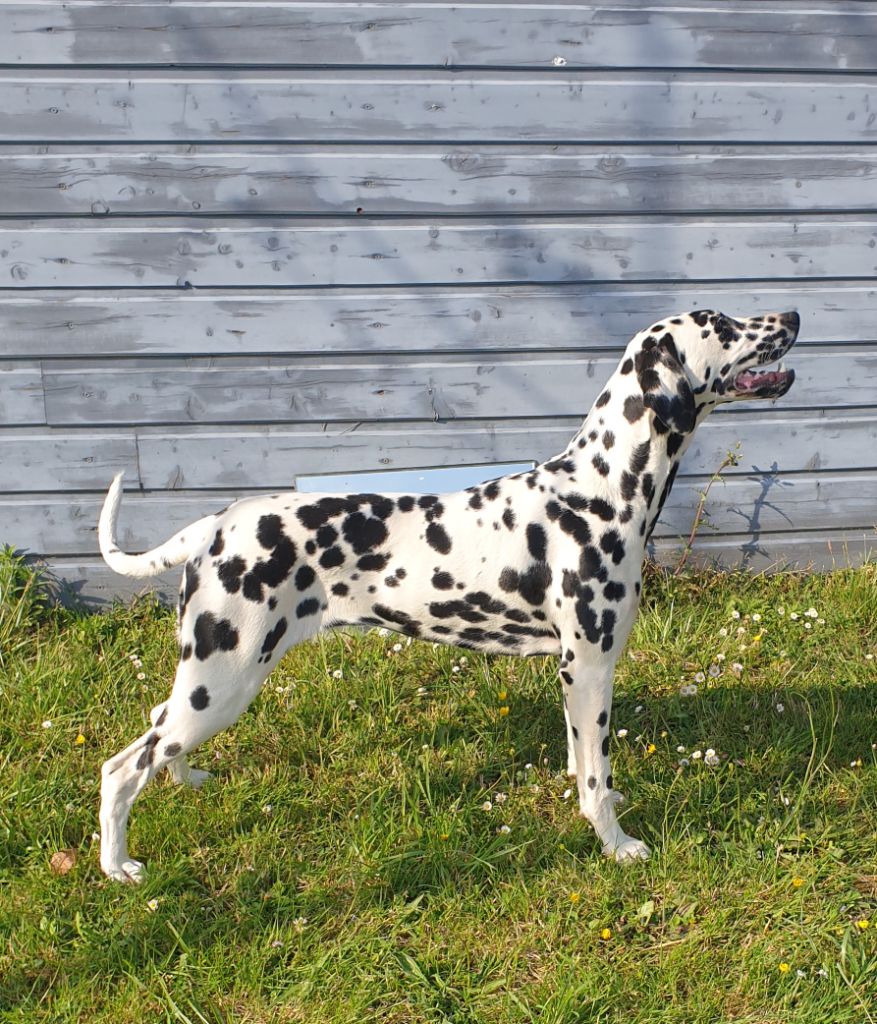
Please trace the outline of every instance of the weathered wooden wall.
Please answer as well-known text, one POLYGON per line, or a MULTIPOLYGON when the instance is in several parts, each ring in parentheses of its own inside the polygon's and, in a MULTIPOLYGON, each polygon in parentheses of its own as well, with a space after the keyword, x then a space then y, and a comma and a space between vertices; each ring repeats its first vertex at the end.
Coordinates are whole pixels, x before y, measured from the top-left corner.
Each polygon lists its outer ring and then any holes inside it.
POLYGON ((125 468, 131 488, 121 528, 126 547, 149 547, 179 525, 248 491, 289 486, 298 474, 540 459, 562 449, 632 332, 672 311, 709 306, 740 314, 798 307, 802 318, 797 385, 781 404, 719 413, 698 433, 658 531, 657 554, 669 554, 688 530, 699 490, 728 449, 741 442, 742 461, 710 495, 711 522, 698 544, 702 556, 761 568, 778 561, 820 567, 859 561, 875 546, 877 479, 877 3, 778 0, 774 3, 612 0, 601 3, 341 3, 0 1, 0 540, 45 557, 76 592, 96 599, 128 592, 132 585, 102 569, 94 531, 102 494, 114 471, 125 468))

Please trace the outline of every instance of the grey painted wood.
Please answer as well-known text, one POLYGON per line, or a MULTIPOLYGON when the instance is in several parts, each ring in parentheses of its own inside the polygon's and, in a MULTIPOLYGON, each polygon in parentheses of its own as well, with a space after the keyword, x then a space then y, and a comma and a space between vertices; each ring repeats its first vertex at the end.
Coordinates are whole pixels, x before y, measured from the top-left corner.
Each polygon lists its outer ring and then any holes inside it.
MULTIPOLYGON (((747 535, 712 538, 705 535, 698 539, 690 564, 727 568, 740 567, 756 571, 775 571, 787 568, 810 568, 818 572, 862 564, 865 560, 877 558, 877 543, 873 531, 825 529, 814 533, 776 533, 765 535, 754 541, 747 535)), ((176 603, 180 582, 179 570, 148 580, 134 580, 114 574, 103 562, 90 558, 73 557, 68 559, 53 557, 48 562, 48 569, 59 582, 60 597, 68 603, 83 601, 94 606, 153 592, 168 604, 176 603)), ((678 560, 681 549, 677 539, 666 539, 653 544, 653 554, 661 561, 673 564, 678 560)))
POLYGON ((588 142, 859 143, 877 140, 877 84, 872 76, 802 74, 790 79, 768 74, 743 76, 729 72, 605 71, 541 74, 506 72, 427 73, 415 71, 262 71, 112 70, 88 71, 11 69, 0 74, 0 142, 140 141, 163 142, 374 141, 473 142, 588 142))
MULTIPOLYGON (((873 474, 778 474, 733 476, 712 487, 706 506, 708 517, 698 536, 714 540, 718 534, 760 533, 817 530, 830 522, 833 529, 870 528, 877 505, 877 477, 873 474)), ((103 495, 46 495, 0 498, 0 539, 20 549, 46 556, 97 555, 98 549, 96 531, 103 495)), ((236 492, 147 492, 126 491, 118 532, 120 546, 126 551, 141 551, 154 546, 189 523, 221 509, 242 495, 236 492)), ((679 477, 655 531, 656 538, 688 536, 702 489, 708 477, 679 477)))
POLYGON ((84 4, 47 0, 37 3, 11 3, 0 6, 0 62, 11 64, 311 64, 553 67, 558 56, 570 66, 615 66, 706 67, 873 70, 877 53, 877 14, 868 3, 773 2, 769 4, 684 2, 644 4, 612 0, 591 4, 388 4, 384 5, 264 3, 120 3, 84 4))
POLYGON ((584 284, 559 287, 527 285, 448 289, 429 287, 375 291, 297 290, 226 290, 219 293, 175 290, 91 292, 83 291, 0 292, 0 355, 70 358, 155 355, 244 355, 425 351, 452 352, 579 349, 591 352, 617 349, 643 327, 675 312, 712 307, 737 316, 798 308, 803 322, 796 352, 811 344, 836 345, 877 341, 877 288, 873 281, 796 282, 715 282, 707 284, 584 284))
MULTIPOLYGON (((288 489, 298 474, 482 464, 530 459, 543 460, 562 451, 580 425, 580 418, 523 420, 495 424, 488 422, 341 424, 316 423, 300 427, 243 425, 235 429, 193 427, 117 429, 111 431, 9 430, 0 433, 0 493, 104 491, 115 473, 125 469, 130 487, 136 482, 146 490, 189 489, 288 489)), ((870 410, 819 415, 778 409, 773 412, 765 410, 712 417, 702 426, 687 454, 683 471, 692 475, 712 473, 739 440, 743 459, 735 473, 772 472, 774 462, 782 472, 874 470, 877 412, 870 410)))
MULTIPOLYGON (((442 359, 405 355, 375 359, 340 357, 291 361, 278 357, 179 362, 166 359, 105 364, 102 360, 46 362, 43 368, 47 422, 54 426, 76 425, 281 422, 415 420, 504 419, 546 416, 571 417, 585 414, 615 369, 621 352, 603 355, 524 353, 486 358, 445 355, 442 359)), ((791 353, 787 361, 799 374, 795 387, 783 400, 784 410, 798 408, 864 406, 873 403, 877 376, 877 347, 847 346, 824 350, 812 348, 791 353)))
POLYGON ((43 386, 39 365, 0 364, 0 426, 19 426, 31 424, 42 424, 46 423, 43 395, 43 386))
POLYGON ((405 146, 396 144, 379 150, 331 146, 251 146, 243 150, 213 146, 107 147, 10 147, 0 151, 0 215, 228 215, 317 214, 322 215, 612 213, 845 210, 872 209, 877 183, 877 154, 865 147, 747 146, 594 146, 537 148, 517 146, 405 146))
POLYGON ((0 432, 0 493, 48 492, 105 489, 114 475, 121 470, 128 470, 129 476, 137 470, 137 442, 135 434, 116 431, 62 433, 45 429, 41 431, 7 430, 0 432))
POLYGON ((370 223, 231 221, 205 227, 197 222, 131 221, 0 221, 0 276, 10 286, 32 287, 143 286, 220 287, 261 285, 367 285, 385 287, 404 281, 444 284, 491 281, 675 280, 848 277, 877 273, 877 216, 836 216, 829 218, 803 215, 795 218, 647 219, 509 220, 495 223, 448 221, 422 223, 374 221, 370 223))

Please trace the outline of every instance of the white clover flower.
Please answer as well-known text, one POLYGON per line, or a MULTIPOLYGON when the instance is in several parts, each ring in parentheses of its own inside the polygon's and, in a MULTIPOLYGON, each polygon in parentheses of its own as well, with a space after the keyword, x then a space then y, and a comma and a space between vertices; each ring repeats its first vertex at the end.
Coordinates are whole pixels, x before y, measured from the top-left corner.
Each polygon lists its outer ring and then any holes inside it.
POLYGON ((812 618, 817 618, 819 613, 817 611, 814 607, 809 607, 804 613, 805 616, 812 618))
POLYGON ((783 795, 782 800, 783 805, 788 806, 790 805, 790 798, 783 795))
POLYGON ((159 904, 157 899, 153 898, 148 901, 146 905, 149 910, 153 912, 157 910, 159 904))
POLYGON ((626 728, 622 728, 617 730, 616 734, 618 738, 624 738, 628 735, 628 731, 626 728))
POLYGON ((355 699, 351 699, 349 700, 348 701, 348 705, 351 710, 357 708, 357 702, 355 699))
POLYGON ((723 637, 727 637, 728 635, 728 630, 726 627, 722 627, 719 631, 719 636, 723 637))
POLYGON ((501 804, 505 802, 508 798, 507 794, 503 792, 498 792, 500 793, 495 794, 494 801, 497 804, 501 804))
POLYGON ((740 662, 735 662, 731 664, 731 669, 734 675, 739 677, 743 671, 743 666, 740 662))
POLYGON ((459 658, 459 664, 462 666, 466 666, 468 663, 468 658, 465 656, 463 656, 459 658))
POLYGON ((498 832, 503 834, 507 834, 511 832, 511 828, 507 825, 503 824, 498 830, 498 832))
POLYGON ((417 690, 417 694, 420 695, 425 695, 427 692, 427 688, 424 686, 420 686, 417 690))
POLYGON ((804 628, 807 630, 811 630, 813 625, 809 622, 805 623, 804 624, 804 628))
POLYGON ((776 711, 781 714, 784 713, 785 708, 783 703, 777 703, 776 706, 776 711))
POLYGON ((785 614, 785 607, 783 606, 779 606, 777 610, 777 611, 780 616, 784 616, 785 614))
POLYGON ((798 620, 799 616, 796 612, 791 612, 789 618, 792 620, 798 620))
POLYGON ((262 810, 263 814, 270 816, 273 810, 273 806, 271 804, 267 804, 262 806, 261 810, 262 810))
POLYGON ((747 733, 750 731, 750 727, 748 724, 744 724, 746 725, 743 725, 743 731, 747 733))
POLYGON ((385 627, 380 627, 377 631, 379 637, 384 637, 388 636, 390 631, 385 627))
POLYGON ((53 724, 51 720, 44 720, 42 723, 42 727, 43 729, 47 729, 52 728, 53 724))
POLYGON ((457 674, 461 671, 460 666, 455 664, 454 666, 453 664, 451 670, 453 674, 457 674))
POLYGON ((132 660, 133 667, 138 668, 138 669, 142 667, 142 662, 139 658, 132 660))
POLYGON ((714 663, 709 666, 708 673, 711 678, 718 678, 721 674, 721 669, 719 665, 714 663))
POLYGON ((526 771, 528 771, 533 769, 533 764, 531 763, 526 763, 524 767, 526 771))
POLYGON ((715 658, 716 662, 721 662, 725 661, 726 657, 724 653, 719 653, 715 655, 715 658))
POLYGON ((737 628, 737 635, 739 636, 745 634, 745 627, 742 626, 737 628))
POLYGON ((678 763, 680 768, 689 767, 690 763, 689 759, 682 757, 678 763))
POLYGON ((644 709, 642 705, 637 705, 635 708, 635 714, 637 714, 641 713, 644 709))
POLYGON ((678 745, 676 749, 676 752, 682 754, 683 752, 684 754, 686 749, 684 745, 678 745))
POLYGON ((739 620, 741 616, 739 611, 735 609, 731 613, 731 615, 732 619, 739 620))
POLYGON ((699 749, 692 752, 690 756, 692 760, 698 760, 702 758, 702 753, 699 749))
POLYGON ((143 672, 138 672, 136 678, 140 681, 142 681, 146 679, 146 674, 143 672))
POLYGON ((825 619, 823 618, 818 618, 817 620, 817 624, 820 625, 824 625, 825 623, 825 619))
POLYGON ((332 672, 332 679, 339 680, 343 678, 343 672, 341 669, 337 669, 332 672))
POLYGON ((572 792, 570 788, 566 789, 562 795, 562 800, 567 800, 570 796, 572 792))
POLYGON ((705 752, 704 759, 705 764, 712 767, 717 766, 720 762, 720 760, 714 749, 710 748, 705 752))
POLYGON ((874 657, 873 653, 868 653, 865 655, 865 659, 870 661, 874 659, 874 657))
POLYGON ((753 622, 760 622, 762 618, 761 614, 759 613, 753 613, 751 617, 753 622))
POLYGON ((397 653, 401 652, 403 648, 401 643, 395 643, 392 647, 392 652, 397 653))
POLYGON ((695 696, 698 691, 697 685, 693 684, 688 684, 680 687, 680 695, 685 697, 690 696, 695 696))
POLYGON ((490 800, 487 800, 482 803, 481 808, 483 811, 487 812, 491 811, 493 806, 490 800))
POLYGON ((694 676, 695 682, 699 684, 705 682, 705 675, 702 671, 698 671, 694 676))
POLYGON ((816 972, 817 975, 822 978, 828 978, 828 971, 823 968, 819 968, 816 972))

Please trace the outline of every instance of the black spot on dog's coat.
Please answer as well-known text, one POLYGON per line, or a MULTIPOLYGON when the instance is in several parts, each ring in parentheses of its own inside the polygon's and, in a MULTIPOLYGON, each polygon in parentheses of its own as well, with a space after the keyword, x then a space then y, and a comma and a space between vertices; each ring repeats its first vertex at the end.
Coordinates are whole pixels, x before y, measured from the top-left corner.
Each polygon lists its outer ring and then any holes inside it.
POLYGON ((217 619, 211 612, 203 612, 197 616, 194 627, 194 636, 195 642, 194 651, 195 657, 202 662, 216 652, 227 652, 235 649, 239 641, 238 631, 232 627, 231 622, 227 619, 217 619))

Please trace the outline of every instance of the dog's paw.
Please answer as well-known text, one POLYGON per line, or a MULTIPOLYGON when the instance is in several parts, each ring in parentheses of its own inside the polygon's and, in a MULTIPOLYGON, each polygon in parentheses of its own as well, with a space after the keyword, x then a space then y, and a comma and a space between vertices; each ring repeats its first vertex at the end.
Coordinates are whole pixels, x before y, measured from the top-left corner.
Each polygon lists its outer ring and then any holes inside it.
POLYGON ((192 789, 200 789, 208 780, 212 778, 212 774, 208 771, 196 769, 190 769, 186 778, 181 781, 192 789))
POLYGON ((145 880, 145 868, 143 864, 135 860, 130 859, 117 866, 103 868, 104 872, 110 879, 127 884, 139 884, 145 880))
POLYGON ((650 850, 646 844, 630 836, 624 836, 614 848, 605 847, 603 853, 608 857, 613 857, 619 863, 627 863, 646 860, 650 857, 650 850))

